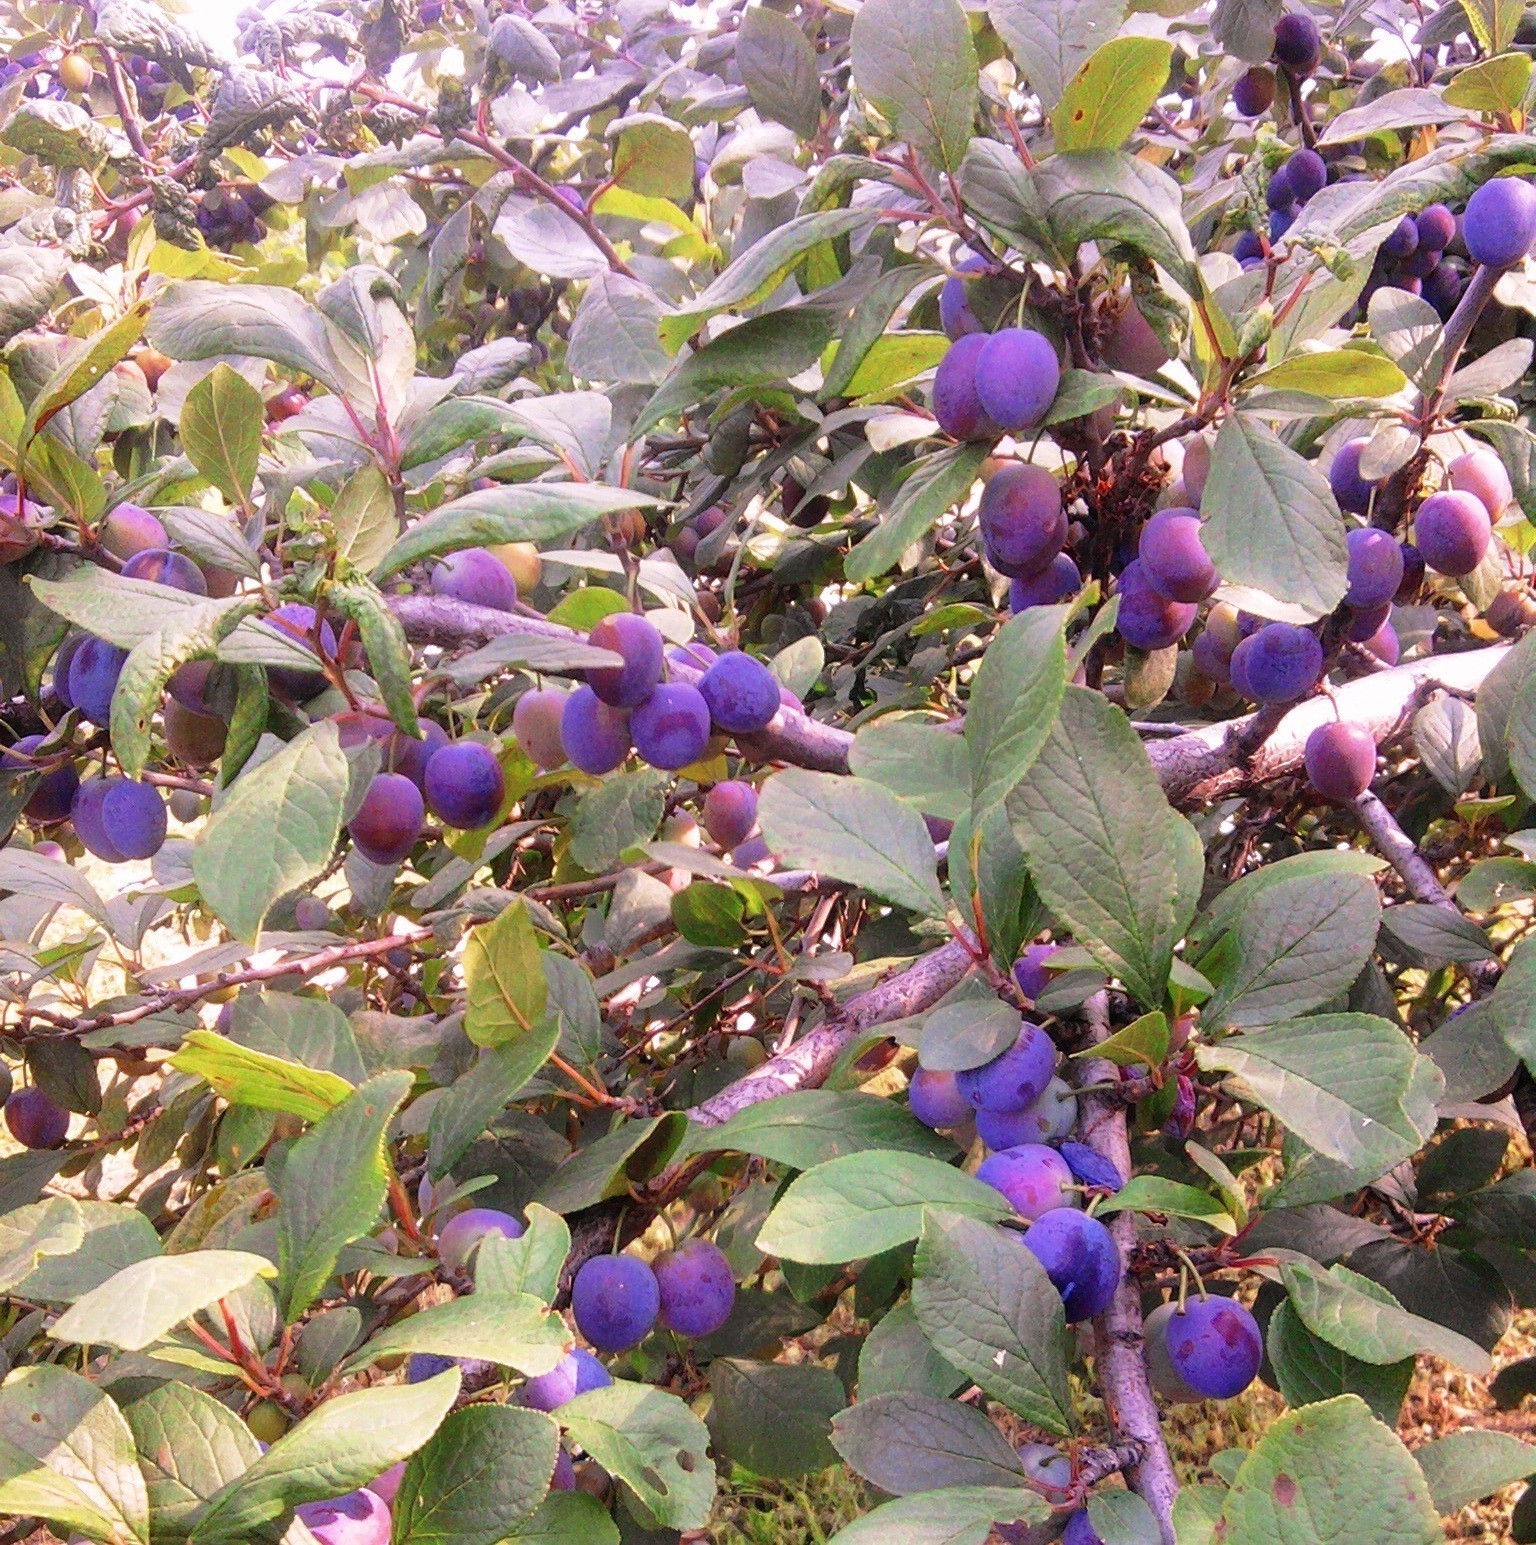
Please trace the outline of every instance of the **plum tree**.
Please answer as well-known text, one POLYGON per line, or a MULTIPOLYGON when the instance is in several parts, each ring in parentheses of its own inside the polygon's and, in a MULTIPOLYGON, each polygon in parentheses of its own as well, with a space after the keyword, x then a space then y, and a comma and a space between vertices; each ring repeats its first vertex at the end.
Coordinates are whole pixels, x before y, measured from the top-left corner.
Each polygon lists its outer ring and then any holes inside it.
POLYGON ((711 729, 711 710, 701 689, 688 683, 662 683, 654 688, 644 702, 629 715, 629 733, 638 754, 654 767, 674 771, 689 765, 703 756, 709 744, 711 729))
POLYGON ((727 1323, 736 1299, 735 1272, 723 1251, 713 1242, 696 1236, 658 1257, 652 1265, 661 1303, 657 1320, 665 1328, 683 1336, 698 1338, 712 1335, 727 1323))
POLYGON ((70 1120, 69 1113, 57 1104, 39 1087, 32 1085, 16 1090, 9 1095, 4 1104, 4 1115, 6 1126, 12 1137, 25 1148, 36 1150, 56 1149, 62 1146, 67 1137, 70 1120))
POLYGON ((992 1152, 976 1169, 976 1178, 1000 1192, 1021 1217, 1033 1221, 1053 1209, 1073 1206, 1076 1200, 1075 1183, 1069 1167, 1054 1149, 1042 1144, 1024 1144, 992 1152))
POLYGON ((525 1230, 523 1225, 509 1214, 492 1208, 471 1208, 452 1217, 442 1226, 438 1236, 438 1254, 446 1264, 459 1270, 467 1270, 473 1261, 481 1242, 490 1234, 509 1239, 521 1238, 525 1230))
POLYGON ((1067 536, 1068 525, 1058 480, 1045 469, 1025 463, 1008 463, 986 480, 979 508, 980 528, 988 562, 1002 574, 1027 580, 1046 571, 1058 555, 1067 536))
POLYGON ((500 558, 485 548, 465 548, 449 554, 434 565, 431 575, 432 591, 440 595, 505 612, 514 611, 518 600, 518 587, 512 575, 500 558))
POLYGON ((1040 1026, 1026 1022, 1021 1028, 1013 1044, 997 1056, 978 1066, 958 1073, 957 1084, 960 1092, 975 1109, 986 1109, 1003 1113, 1023 1110, 1040 1098, 1055 1071, 1058 1054, 1054 1041, 1040 1026))
POLYGON ((626 612, 603 617, 592 630, 588 640, 593 646, 619 653, 625 662, 620 666, 588 668, 586 682, 603 702, 614 708, 631 709, 642 703, 661 680, 664 669, 664 640, 652 623, 638 615, 626 612))
POLYGON ((577 1330, 600 1351, 620 1352, 638 1344, 652 1329, 660 1311, 660 1291, 654 1271, 647 1263, 631 1255, 610 1255, 591 1258, 578 1271, 571 1290, 571 1304, 577 1330))
POLYGON ((780 708, 781 699, 778 681, 763 663, 742 651, 733 650, 722 654, 709 665, 698 685, 711 719, 720 729, 733 734, 751 734, 765 729, 780 708))
POLYGON ((453 743, 436 752, 427 764, 425 771, 425 802, 432 813, 450 826, 470 830, 488 825, 500 811, 505 793, 505 780, 501 765, 494 751, 482 742, 465 740, 453 743))
POLYGON ((1023 1235, 1022 1245, 1035 1256, 1062 1298, 1067 1321, 1073 1323, 1100 1314, 1108 1307, 1119 1285, 1123 1270, 1119 1252, 1108 1229, 1097 1219, 1072 1207, 1058 1207, 1041 1215, 1023 1235))
POLYGON ((1491 539, 1491 521, 1487 507, 1472 493, 1451 489, 1433 495, 1420 505, 1414 523, 1414 542, 1426 566, 1456 579, 1470 574, 1480 563, 1491 539))
POLYGON ((412 780, 399 773, 380 772, 373 777, 357 811, 348 823, 348 829, 359 850, 372 862, 386 866, 398 864, 414 847, 421 833, 425 809, 422 793, 412 780))

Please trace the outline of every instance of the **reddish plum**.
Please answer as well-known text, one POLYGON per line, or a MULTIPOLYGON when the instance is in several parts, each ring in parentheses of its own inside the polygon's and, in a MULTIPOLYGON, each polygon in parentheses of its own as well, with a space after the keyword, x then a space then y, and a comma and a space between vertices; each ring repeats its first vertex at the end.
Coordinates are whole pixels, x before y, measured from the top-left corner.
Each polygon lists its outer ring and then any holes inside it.
POLYGON ((147 510, 135 504, 125 503, 116 506, 107 514, 97 532, 97 538, 103 548, 117 558, 127 560, 146 549, 162 549, 168 547, 169 537, 163 524, 147 510))
POLYGON ((752 785, 740 780, 726 780, 714 785, 704 797, 702 812, 702 822, 711 839, 723 849, 733 849, 746 840, 756 825, 757 813, 757 792, 752 785))
POLYGON ((984 485, 978 511, 981 534, 988 562, 1001 573, 1013 578, 1031 578, 1047 570, 1065 543, 1068 527, 1059 480, 1046 469, 1025 463, 1010 463, 993 474, 984 485))
POLYGON ((585 673, 587 682, 600 699, 611 707, 631 709, 643 702, 663 677, 665 641, 653 624, 638 614, 623 612, 604 617, 591 630, 589 641, 592 645, 622 655, 624 663, 620 666, 590 668, 585 673))
POLYGON ((296 1515, 321 1545, 389 1545, 392 1526, 390 1509, 382 1499, 366 1487, 343 1496, 326 1501, 303 1504, 296 1509, 296 1515))
POLYGON ((420 836, 424 814, 423 797, 415 783, 401 774, 382 772, 372 778, 361 805, 349 823, 348 829, 358 850, 373 863, 386 867, 395 865, 407 856, 420 836))
POLYGON ((207 581, 198 566, 183 555, 162 548, 141 550, 125 561, 121 572, 124 577, 156 583, 191 594, 207 595, 207 581))
POLYGON ((1478 448, 1455 458, 1448 464, 1447 471, 1450 487, 1472 494, 1485 506, 1491 518, 1497 520, 1514 497, 1509 475, 1501 459, 1491 450, 1478 448))
POLYGON ((1368 788, 1375 772, 1377 749, 1374 737, 1363 727, 1345 722, 1332 722, 1321 725, 1310 733, 1305 745, 1304 760, 1309 780, 1315 790, 1328 799, 1343 803, 1353 800, 1368 788))
POLYGON ((67 1137, 70 1118, 68 1112, 56 1104, 37 1086, 27 1086, 12 1093, 4 1103, 5 1123, 13 1138, 25 1148, 37 1150, 56 1149, 63 1145, 67 1137))
MULTIPOLYGON (((1414 541, 1428 568, 1455 578, 1464 577, 1477 568, 1488 548, 1491 538, 1491 521, 1488 510, 1479 498, 1468 492, 1453 489, 1432 495, 1419 507, 1414 524, 1414 541)), ((71 683, 73 691, 74 674, 72 666, 71 683)))
MULTIPOLYGON (((70 813, 73 801, 80 784, 78 774, 72 762, 65 763, 41 775, 24 808, 24 813, 32 820, 40 824, 48 824, 66 819, 70 813)), ((46 736, 32 735, 17 740, 11 749, 0 753, 0 771, 24 775, 32 771, 46 736)))
POLYGON ((518 699, 513 712, 513 733, 520 747, 539 769, 548 770, 561 766, 568 758, 561 737, 561 724, 567 696, 563 691, 552 688, 526 690, 518 699))
POLYGON ((1202 543, 1200 517, 1195 509, 1170 507, 1156 513, 1147 522, 1140 535, 1138 551, 1146 579, 1153 589, 1170 601, 1191 603, 1203 600, 1216 588, 1219 576, 1202 543))

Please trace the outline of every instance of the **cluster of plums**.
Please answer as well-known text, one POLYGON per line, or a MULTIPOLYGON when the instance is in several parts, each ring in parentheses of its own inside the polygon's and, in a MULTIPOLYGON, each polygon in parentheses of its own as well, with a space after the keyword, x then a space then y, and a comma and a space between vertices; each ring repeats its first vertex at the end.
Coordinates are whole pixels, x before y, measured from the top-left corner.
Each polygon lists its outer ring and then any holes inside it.
MULTIPOLYGON (((1040 424, 1050 409, 1060 382, 1060 365, 1055 346, 1043 334, 1025 327, 1007 327, 990 334, 970 329, 975 319, 967 304, 961 314, 948 320, 958 333, 936 369, 932 391, 932 409, 942 432, 960 441, 995 439, 1005 433, 1022 433, 1040 424)), ((964 285, 957 275, 946 283, 964 285)), ((944 297, 941 292, 941 316, 944 311, 944 297)))
MULTIPOLYGON (((794 703, 765 664, 740 650, 718 654, 699 643, 669 649, 655 626, 639 614, 617 613, 599 620, 588 637, 593 645, 620 655, 623 663, 587 669, 585 684, 568 694, 549 687, 524 692, 514 707, 513 730, 519 744, 536 765, 547 770, 569 764, 595 777, 617 769, 633 750, 652 767, 675 772, 703 759, 715 734, 748 735, 764 730, 787 702, 794 703), (668 664, 682 669, 669 679, 668 664)), ((725 801, 744 797, 732 792, 717 801, 725 822, 725 801)))
POLYGON ((239 245, 258 243, 266 233, 266 226, 259 217, 275 202, 254 184, 245 184, 238 188, 216 187, 203 194, 198 203, 196 218, 198 228, 209 246, 229 250, 239 245))

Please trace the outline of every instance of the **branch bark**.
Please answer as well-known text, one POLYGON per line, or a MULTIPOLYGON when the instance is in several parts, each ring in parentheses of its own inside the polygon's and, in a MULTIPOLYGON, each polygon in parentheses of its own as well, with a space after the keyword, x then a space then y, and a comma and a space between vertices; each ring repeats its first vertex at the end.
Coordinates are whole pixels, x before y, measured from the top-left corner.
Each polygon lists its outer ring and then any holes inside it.
MULTIPOLYGON (((1140 1459, 1125 1470, 1131 1488, 1148 1504, 1157 1520, 1163 1545, 1176 1545, 1171 1512, 1178 1487, 1147 1373, 1139 1280, 1129 1268, 1136 1239, 1132 1212, 1118 1213, 1109 1225, 1126 1270, 1111 1306, 1094 1321, 1099 1382, 1117 1445, 1136 1444, 1140 1459)), ((1125 1104, 1102 1092, 1080 1095, 1083 1108, 1082 1140, 1114 1165, 1122 1176, 1132 1172, 1125 1104)), ((1092 1045, 1109 1038, 1107 995, 1099 992, 1083 1006, 1092 1045)), ((1081 1087, 1118 1082, 1118 1070, 1105 1059, 1092 1059, 1083 1064, 1077 1078, 1081 1087)))

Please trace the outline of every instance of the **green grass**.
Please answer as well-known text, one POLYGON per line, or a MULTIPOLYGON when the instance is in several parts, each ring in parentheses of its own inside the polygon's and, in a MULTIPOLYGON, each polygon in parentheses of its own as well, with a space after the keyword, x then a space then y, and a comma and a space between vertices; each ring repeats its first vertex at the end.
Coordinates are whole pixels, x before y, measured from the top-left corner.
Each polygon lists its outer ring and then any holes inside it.
POLYGON ((792 1481, 778 1482, 746 1477, 722 1489, 708 1535, 713 1545, 822 1545, 838 1531, 870 1508, 874 1500, 855 1475, 842 1465, 792 1481))

